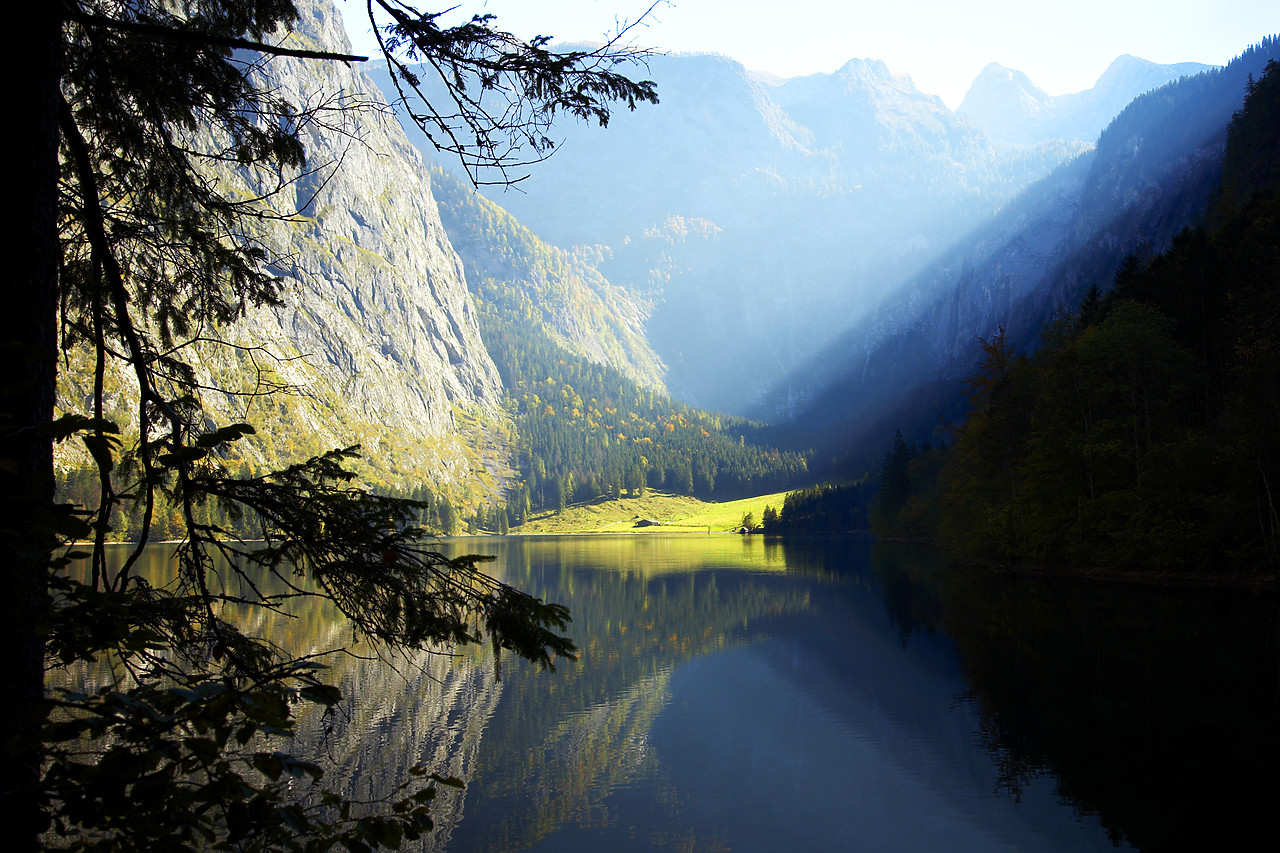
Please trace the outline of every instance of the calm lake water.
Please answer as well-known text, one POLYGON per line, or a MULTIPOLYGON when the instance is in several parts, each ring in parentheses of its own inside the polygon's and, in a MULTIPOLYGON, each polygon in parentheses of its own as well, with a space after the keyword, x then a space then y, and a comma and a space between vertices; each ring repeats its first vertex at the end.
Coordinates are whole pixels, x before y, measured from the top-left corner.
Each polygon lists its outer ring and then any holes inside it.
MULTIPOLYGON (((389 789, 416 763, 466 780, 466 790, 436 801, 437 830, 423 848, 447 851, 859 851, 1280 850, 1280 604, 1275 597, 1009 578, 948 568, 936 553, 921 547, 838 538, 787 545, 760 537, 686 536, 471 538, 444 542, 450 553, 495 553, 494 573, 510 583, 570 607, 580 659, 546 673, 504 658, 500 673, 485 652, 397 662, 334 658, 334 676, 350 701, 344 716, 303 726, 311 748, 335 761, 330 775, 364 796, 389 789)), ((300 650, 317 651, 350 642, 349 631, 320 609, 268 630, 300 650)))

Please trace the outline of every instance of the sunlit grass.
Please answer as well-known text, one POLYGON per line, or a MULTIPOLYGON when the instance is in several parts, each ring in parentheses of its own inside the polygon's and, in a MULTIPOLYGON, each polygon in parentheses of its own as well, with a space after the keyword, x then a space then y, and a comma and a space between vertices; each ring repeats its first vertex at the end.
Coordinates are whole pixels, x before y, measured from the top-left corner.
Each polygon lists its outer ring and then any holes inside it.
POLYGON ((757 524, 761 521, 765 506, 770 505, 780 510, 786 493, 782 492, 721 503, 707 502, 691 497, 649 491, 642 497, 629 497, 572 505, 560 513, 541 514, 525 524, 510 530, 514 534, 625 533, 719 533, 737 531, 745 512, 752 513, 757 524), (636 522, 642 519, 658 521, 660 525, 636 527, 636 522))

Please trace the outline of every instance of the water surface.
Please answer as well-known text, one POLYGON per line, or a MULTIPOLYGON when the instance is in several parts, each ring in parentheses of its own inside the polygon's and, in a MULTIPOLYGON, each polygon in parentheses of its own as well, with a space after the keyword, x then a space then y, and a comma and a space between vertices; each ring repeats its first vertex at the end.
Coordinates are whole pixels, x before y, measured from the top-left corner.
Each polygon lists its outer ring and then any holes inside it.
MULTIPOLYGON (((1005 851, 1279 849, 1280 604, 1274 597, 1007 577, 951 569, 928 548, 837 538, 786 545, 759 536, 666 536, 466 538, 442 543, 449 552, 495 554, 494 574, 534 594, 570 606, 580 657, 546 673, 476 648, 452 657, 423 655, 391 662, 340 655, 329 658, 348 701, 338 717, 308 719, 302 727, 307 748, 333 761, 327 779, 362 797, 388 792, 417 764, 466 781, 466 791, 444 794, 433 806, 437 829, 422 847, 450 851, 1005 851)), ((296 618, 261 626, 285 646, 311 653, 351 644, 350 631, 331 611, 315 605, 296 618)))
POLYGON ((344 675, 363 732, 343 755, 352 783, 376 790, 395 771, 428 759, 467 780, 466 792, 439 803, 440 829, 427 846, 451 851, 808 850, 957 851, 1147 849, 1277 849, 1276 835, 1277 607, 1275 599, 1004 578, 951 570, 929 549, 845 539, 784 545, 761 537, 685 536, 464 539, 445 543, 454 553, 493 552, 503 579, 571 608, 580 658, 545 674, 515 663, 475 654, 416 675, 344 675))

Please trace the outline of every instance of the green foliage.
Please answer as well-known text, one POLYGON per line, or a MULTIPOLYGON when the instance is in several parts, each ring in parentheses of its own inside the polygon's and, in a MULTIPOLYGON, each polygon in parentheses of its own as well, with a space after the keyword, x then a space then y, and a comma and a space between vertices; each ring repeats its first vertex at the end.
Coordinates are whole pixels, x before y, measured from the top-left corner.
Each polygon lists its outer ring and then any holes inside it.
MULTIPOLYGON (((615 368, 572 355, 553 342, 540 328, 527 295, 488 282, 480 286, 481 332, 507 387, 517 416, 521 472, 532 507, 562 509, 569 501, 640 494, 647 487, 717 499, 781 490, 807 472, 805 457, 748 440, 760 432, 761 426, 745 419, 706 412, 680 403, 634 382, 615 368)), ((523 500, 523 493, 517 490, 515 500, 523 500)))
POLYGON ((960 431, 945 473, 946 493, 942 531, 950 546, 961 553, 1126 566, 1143 564, 1209 566, 1214 556, 1209 540, 1212 525, 1202 510, 1212 501, 1199 492, 1211 482, 1202 410, 1191 391, 1200 370, 1194 357, 1173 336, 1173 321, 1151 305, 1114 298, 1097 325, 1082 326, 1078 316, 1067 316, 1045 328, 1042 345, 1033 360, 1022 360, 997 383, 987 408, 974 410, 960 431))
POLYGON ((460 529, 459 510, 447 496, 438 493, 424 483, 392 496, 407 499, 411 508, 410 523, 431 533, 446 536, 456 535, 460 529))
MULTIPOLYGON (((984 365, 972 381, 972 409, 946 466, 943 536, 960 553, 1094 565, 1206 570, 1280 565, 1280 525, 1273 486, 1280 476, 1274 436, 1280 427, 1280 314, 1274 272, 1280 259, 1280 188, 1248 156, 1234 156, 1225 164, 1223 200, 1213 214, 1214 230, 1188 229, 1164 255, 1129 258, 1117 272, 1115 286, 1104 298, 1091 289, 1075 314, 1062 314, 1043 329, 1041 347, 1033 359, 1010 359, 998 339, 986 343, 984 365)), ((1267 124, 1280 94, 1277 66, 1271 63, 1230 130, 1229 151, 1254 150, 1260 137, 1276 141, 1276 127, 1267 124)))
POLYGON ((1027 368, 1026 360, 1015 355, 1002 330, 992 340, 983 342, 984 357, 977 372, 968 381, 971 411, 964 425, 964 435, 972 437, 970 441, 956 441, 945 475, 946 509, 942 524, 942 534, 951 544, 962 540, 980 543, 997 543, 996 548, 1019 538, 1021 525, 1018 500, 1020 489, 1015 462, 1027 437, 1024 375, 1027 368))
MULTIPOLYGON (((433 550, 415 521, 427 512, 446 531, 458 523, 452 506, 378 495, 358 485, 350 469, 358 447, 332 451, 275 471, 256 473, 237 463, 230 445, 255 432, 249 424, 212 424, 200 402, 207 389, 186 359, 192 345, 219 346, 219 333, 253 307, 280 305, 284 289, 263 235, 289 213, 270 206, 311 183, 303 142, 335 102, 292 105, 263 71, 278 55, 328 61, 352 58, 289 45, 295 0, 69 1, 41 9, 42 37, 30 70, 45 101, 34 105, 30 164, 49 176, 35 191, 36 231, 58 250, 33 254, 46 268, 29 276, 44 301, 22 302, 26 320, 92 365, 79 411, 49 423, 56 378, 53 369, 32 375, 48 394, 27 396, 15 420, 43 437, 26 482, 10 482, 15 460, 4 458, 5 485, 35 496, 1 531, 11 587, 30 612, 6 633, 18 660, 16 699, 5 708, 13 845, 89 850, 267 849, 368 851, 413 840, 432 827, 428 811, 436 785, 461 786, 422 768, 384 803, 357 803, 324 786, 322 766, 289 756, 295 709, 305 702, 331 709, 340 698, 315 660, 295 657, 239 626, 254 626, 254 611, 284 611, 293 602, 316 596, 334 603, 359 637, 391 650, 429 650, 481 642, 547 667, 574 654, 565 611, 486 576, 478 555, 449 559, 433 550), (80 440, 92 466, 63 476, 64 507, 50 507, 42 484, 53 482, 50 442, 80 440), (137 570, 155 536, 178 538, 176 576, 154 584, 137 570), (51 516, 64 540, 90 540, 54 558, 43 543, 51 516), (127 534, 135 543, 119 567, 107 560, 107 540, 127 534), (122 407, 136 418, 136 432, 125 436, 107 414, 122 407)), ((450 29, 405 5, 374 1, 392 23, 379 31, 387 60, 414 86, 397 51, 418 62, 446 52, 446 93, 499 91, 515 99, 498 127, 482 109, 448 117, 429 107, 419 119, 444 131, 469 165, 506 168, 525 143, 539 159, 551 147, 540 131, 557 111, 606 122, 610 100, 655 101, 652 83, 633 83, 613 70, 635 57, 610 45, 587 52, 551 53, 541 38, 528 42, 496 29, 487 15, 450 29)))
POLYGON ((938 521, 938 495, 940 472, 945 460, 945 449, 936 449, 927 444, 922 448, 908 445, 899 431, 891 449, 887 453, 883 464, 879 490, 871 509, 871 530, 879 536, 898 538, 928 538, 935 535, 938 521))
POLYGON ((868 506, 874 494, 874 484, 865 480, 854 484, 840 485, 825 484, 790 492, 786 495, 776 528, 770 531, 791 535, 862 532, 869 530, 868 506))

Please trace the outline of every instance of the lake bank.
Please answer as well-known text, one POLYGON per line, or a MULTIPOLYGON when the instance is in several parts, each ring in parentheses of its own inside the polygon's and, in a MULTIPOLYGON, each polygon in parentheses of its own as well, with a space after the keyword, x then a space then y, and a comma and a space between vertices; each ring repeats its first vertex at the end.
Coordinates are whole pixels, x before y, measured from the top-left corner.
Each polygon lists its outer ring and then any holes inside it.
POLYGON ((692 497, 648 491, 645 495, 570 505, 560 512, 538 514, 525 524, 512 528, 510 533, 517 536, 534 535, 622 534, 725 533, 736 532, 745 514, 751 513, 758 524, 767 505, 781 510, 786 491, 725 502, 708 502, 692 497), (636 522, 646 520, 659 523, 636 526, 636 522))
MULTIPOLYGON (((692 497, 649 491, 645 495, 571 505, 561 512, 543 513, 509 532, 514 536, 607 535, 736 534, 744 514, 751 512, 758 524, 767 505, 780 510, 788 493, 783 492, 718 503, 692 497), (659 524, 635 526, 641 520, 653 520, 659 524)), ((953 560, 956 565, 1003 575, 1088 580, 1150 587, 1235 589, 1268 593, 1280 593, 1280 575, 1264 572, 1234 571, 1208 574, 1152 568, 1124 569, 1095 566, 1074 566, 1011 562, 992 559, 966 558, 953 560)), ((879 541, 937 545, 918 538, 878 537, 879 541)))

